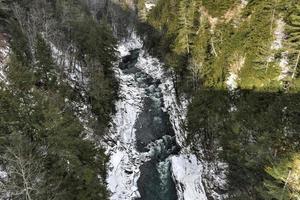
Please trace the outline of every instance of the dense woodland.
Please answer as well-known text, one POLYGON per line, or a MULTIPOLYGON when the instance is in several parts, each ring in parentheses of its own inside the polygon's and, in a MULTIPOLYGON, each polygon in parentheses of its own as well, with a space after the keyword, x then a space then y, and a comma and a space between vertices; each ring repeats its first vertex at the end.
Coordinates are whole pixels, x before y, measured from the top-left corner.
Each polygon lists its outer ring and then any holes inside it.
POLYGON ((299 102, 300 74, 299 52, 300 2, 296 0, 251 0, 247 1, 233 0, 159 0, 155 8, 150 11, 139 30, 151 52, 161 58, 166 64, 177 72, 175 77, 178 91, 189 93, 192 101, 189 107, 187 126, 188 134, 187 141, 199 158, 211 161, 220 160, 228 162, 228 199, 277 199, 281 200, 298 199, 300 195, 299 160, 300 106, 299 102), (278 35, 278 20, 285 23, 280 47, 273 47, 278 35), (234 91, 228 87, 227 81, 231 74, 235 74, 237 86, 234 91), (282 76, 282 60, 288 61, 286 73, 282 76))
POLYGON ((101 145, 93 138, 102 137, 106 130, 113 110, 113 105, 118 87, 111 69, 112 62, 116 60, 115 53, 116 42, 110 30, 103 20, 98 21, 89 12, 84 1, 70 0, 48 1, 44 0, 0 1, 1 7, 1 29, 7 33, 10 41, 11 55, 6 70, 8 84, 0 82, 0 164, 8 174, 6 179, 1 179, 0 186, 0 200, 9 197, 13 199, 59 199, 63 200, 70 199, 107 199, 108 195, 105 182, 107 158, 101 145), (55 52, 53 46, 60 51, 68 55, 69 64, 65 64, 66 58, 59 61, 53 57, 55 52), (80 84, 69 77, 72 72, 87 80, 84 84, 80 84), (86 113, 82 113, 82 105, 88 105, 86 113), (87 115, 91 115, 87 123, 82 119, 87 115), (81 71, 77 71, 76 62, 81 66, 81 71))

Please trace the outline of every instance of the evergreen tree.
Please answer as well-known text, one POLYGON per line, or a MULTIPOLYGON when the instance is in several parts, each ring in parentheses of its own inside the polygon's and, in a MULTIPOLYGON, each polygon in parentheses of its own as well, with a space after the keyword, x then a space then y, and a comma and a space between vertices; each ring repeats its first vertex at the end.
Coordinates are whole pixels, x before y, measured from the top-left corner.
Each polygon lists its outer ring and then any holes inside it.
POLYGON ((282 159, 282 160, 273 166, 272 167, 268 167, 267 166, 266 171, 273 179, 274 180, 265 180, 264 184, 267 190, 268 195, 268 199, 286 200, 299 199, 300 197, 300 156, 296 154, 288 158, 282 159))
POLYGON ((34 69, 35 75, 36 77, 37 85, 42 86, 46 87, 45 88, 53 86, 56 81, 56 75, 57 77, 54 61, 53 61, 51 49, 42 36, 42 35, 38 34, 36 39, 35 52, 35 57, 36 61, 34 69))
MULTIPOLYGON (((296 81, 293 79, 297 78, 298 72, 299 74, 300 56, 300 47, 299 49, 300 43, 300 3, 297 1, 293 1, 295 2, 291 2, 291 10, 290 14, 287 18, 287 38, 286 45, 288 53, 289 53, 290 61, 291 76, 289 81, 296 81)), ((298 86, 300 85, 296 85, 296 87, 298 86)))
POLYGON ((185 54, 190 54, 191 36, 193 32, 193 26, 196 2, 194 0, 190 2, 186 0, 180 0, 179 4, 178 17, 178 22, 179 26, 174 46, 174 50, 178 55, 185 54))

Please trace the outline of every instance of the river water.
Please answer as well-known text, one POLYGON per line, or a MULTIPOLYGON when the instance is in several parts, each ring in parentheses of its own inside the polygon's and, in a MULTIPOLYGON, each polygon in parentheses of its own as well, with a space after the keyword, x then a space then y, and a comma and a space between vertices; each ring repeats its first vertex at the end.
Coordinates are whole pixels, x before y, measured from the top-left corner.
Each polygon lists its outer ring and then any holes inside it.
POLYGON ((137 60, 141 49, 135 49, 130 52, 130 54, 122 58, 122 62, 120 64, 120 69, 126 74, 133 74, 136 82, 137 82, 139 87, 143 88, 145 92, 144 96, 142 109, 138 116, 135 124, 136 146, 138 152, 148 152, 150 160, 140 166, 140 176, 137 182, 140 195, 141 195, 140 200, 173 200, 177 199, 176 188, 171 175, 170 166, 170 161, 168 158, 171 154, 175 154, 179 152, 179 147, 176 143, 175 133, 170 122, 169 115, 164 109, 164 104, 163 97, 160 87, 159 89, 160 81, 154 79, 150 76, 136 67, 137 60))

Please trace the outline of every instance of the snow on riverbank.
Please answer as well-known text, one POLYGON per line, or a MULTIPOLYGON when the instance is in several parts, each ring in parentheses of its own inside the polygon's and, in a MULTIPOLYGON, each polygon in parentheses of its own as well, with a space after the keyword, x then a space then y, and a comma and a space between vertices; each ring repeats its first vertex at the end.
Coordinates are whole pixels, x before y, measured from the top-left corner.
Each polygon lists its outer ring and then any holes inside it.
POLYGON ((134 125, 138 115, 141 110, 142 102, 142 96, 143 92, 141 88, 139 88, 134 80, 133 75, 124 75, 120 69, 114 69, 118 72, 117 76, 120 82, 120 91, 121 99, 116 104, 116 114, 113 119, 112 139, 118 143, 116 145, 112 144, 108 150, 108 151, 111 156, 109 165, 108 182, 109 189, 113 194, 111 199, 130 199, 139 196, 136 180, 139 178, 139 168, 142 163, 140 159, 140 155, 135 148, 135 130, 134 125))
POLYGON ((177 156, 173 156, 171 160, 172 162, 172 168, 174 179, 179 183, 176 183, 179 196, 179 200, 207 200, 207 199, 204 188, 202 182, 202 177, 201 177, 203 170, 203 166, 197 159, 195 155, 180 154, 182 155, 177 156))
MULTIPOLYGON (((140 175, 139 168, 146 158, 135 150, 135 130, 134 125, 138 115, 141 111, 143 94, 145 93, 143 89, 139 87, 137 83, 134 79, 134 74, 124 74, 121 69, 118 68, 118 62, 114 68, 115 73, 120 85, 120 92, 119 92, 121 99, 116 104, 116 113, 113 117, 111 132, 111 139, 117 142, 108 144, 107 154, 110 155, 110 160, 108 166, 108 179, 107 177, 108 187, 112 194, 111 199, 114 200, 124 200, 136 198, 140 196, 137 185, 137 181, 140 175)), ((129 51, 137 48, 141 48, 142 46, 138 39, 133 37, 132 40, 122 42, 119 46, 120 58, 124 56, 129 55, 129 51)))
MULTIPOLYGON (((116 113, 113 117, 112 126, 110 135, 111 139, 107 148, 107 154, 110 155, 110 161, 108 165, 108 187, 112 194, 111 200, 129 200, 140 196, 137 185, 137 181, 140 176, 139 167, 151 157, 151 153, 154 148, 159 147, 160 144, 153 143, 148 153, 138 153, 135 146, 135 130, 134 126, 139 113, 141 113, 143 104, 142 100, 145 96, 145 89, 140 87, 134 79, 134 74, 124 74, 118 67, 118 62, 114 68, 116 76, 120 83, 120 95, 121 99, 116 103, 116 113)), ((191 151, 186 144, 186 132, 184 126, 189 101, 184 97, 177 98, 172 77, 172 72, 164 68, 158 59, 154 58, 143 50, 141 50, 139 56, 136 67, 154 79, 159 81, 159 87, 163 95, 164 107, 162 109, 170 115, 170 120, 176 135, 176 140, 182 149, 179 155, 170 156, 171 167, 172 177, 176 185, 177 193, 180 200, 206 200, 207 196, 205 191, 203 181, 204 173, 211 173, 212 180, 223 184, 226 177, 219 177, 215 170, 209 171, 207 167, 210 164, 197 160, 196 156, 190 153, 191 151)), ((131 39, 120 43, 118 49, 120 53, 120 58, 130 54, 130 50, 140 49, 143 45, 140 39, 133 33, 131 39)), ((161 162, 161 170, 165 169, 166 162, 161 162)), ((222 199, 221 196, 214 195, 218 199, 222 199)))

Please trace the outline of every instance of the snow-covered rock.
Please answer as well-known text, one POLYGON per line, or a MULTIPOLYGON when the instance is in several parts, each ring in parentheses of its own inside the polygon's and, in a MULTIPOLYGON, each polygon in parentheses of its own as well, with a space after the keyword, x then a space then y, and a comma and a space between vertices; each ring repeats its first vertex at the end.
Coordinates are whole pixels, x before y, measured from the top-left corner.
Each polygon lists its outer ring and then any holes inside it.
POLYGON ((198 161, 195 155, 182 154, 178 156, 173 156, 171 159, 173 176, 177 183, 176 185, 179 196, 179 200, 207 200, 206 193, 202 183, 202 178, 201 176, 203 172, 203 168, 202 164, 198 161))

